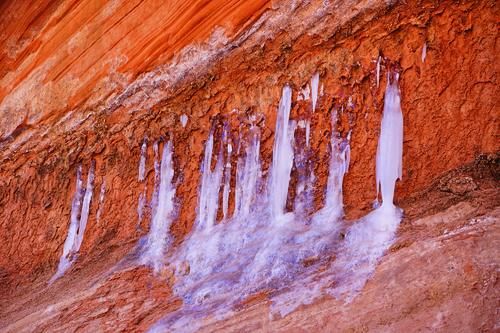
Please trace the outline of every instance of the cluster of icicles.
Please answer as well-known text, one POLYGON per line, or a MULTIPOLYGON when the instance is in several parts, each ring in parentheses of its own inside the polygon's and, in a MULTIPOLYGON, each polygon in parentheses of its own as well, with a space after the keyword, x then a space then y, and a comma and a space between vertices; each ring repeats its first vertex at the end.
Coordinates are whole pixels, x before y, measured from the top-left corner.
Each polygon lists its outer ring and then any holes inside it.
MULTIPOLYGON (((90 208, 94 185, 95 160, 90 165, 88 172, 86 186, 87 187, 83 187, 82 172, 82 166, 80 165, 77 170, 76 184, 76 188, 71 207, 70 222, 67 236, 63 248, 63 252, 60 259, 56 273, 52 277, 49 281, 50 284, 62 276, 76 259, 79 250, 82 243, 89 216, 90 208)), ((97 222, 102 212, 102 205, 104 198, 105 184, 103 181, 101 188, 99 200, 100 204, 97 213, 97 222)))
MULTIPOLYGON (((335 128, 337 113, 333 111, 329 172, 323 208, 316 212, 312 212, 314 180, 313 166, 309 158, 310 122, 289 120, 293 93, 289 86, 284 87, 278 109, 273 150, 273 160, 265 177, 262 169, 260 155, 260 131, 258 126, 253 126, 241 137, 237 147, 236 184, 234 190, 234 210, 231 215, 228 208, 229 198, 232 193, 230 184, 232 144, 227 126, 223 128, 218 151, 214 142, 215 129, 211 129, 206 143, 202 165, 196 220, 192 231, 178 248, 171 249, 170 227, 175 219, 175 192, 172 141, 164 143, 160 161, 158 141, 153 146, 155 158, 155 187, 151 201, 151 225, 148 235, 141 241, 139 264, 150 265, 156 273, 165 268, 172 269, 176 274, 174 293, 184 301, 181 309, 168 315, 152 327, 151 331, 175 330, 195 330, 194 324, 208 314, 221 317, 227 316, 248 297, 264 291, 271 300, 273 311, 284 316, 301 304, 308 304, 319 296, 330 295, 337 298, 350 299, 362 288, 374 269, 378 260, 393 241, 401 216, 400 210, 393 203, 395 181, 401 178, 402 167, 403 123, 397 73, 392 83, 388 80, 376 160, 377 191, 381 194, 382 202, 370 213, 356 222, 348 224, 343 223, 342 185, 344 174, 348 171, 350 150, 349 136, 342 138, 335 128), (298 174, 294 211, 286 211, 286 205, 293 164, 298 174), (293 146, 296 127, 304 128, 306 146, 293 146), (222 221, 216 222, 220 204, 223 217, 222 221)), ((53 279, 63 274, 72 261, 70 254, 77 252, 84 232, 92 188, 91 168, 80 214, 81 176, 79 171, 70 228, 57 273, 53 279)), ((319 75, 315 74, 309 86, 302 90, 300 97, 311 101, 313 113, 318 99, 319 75)), ((145 140, 142 146, 139 170, 139 182, 144 183, 147 144, 145 140)), ((146 187, 139 198, 138 214, 141 221, 146 204, 146 187)))

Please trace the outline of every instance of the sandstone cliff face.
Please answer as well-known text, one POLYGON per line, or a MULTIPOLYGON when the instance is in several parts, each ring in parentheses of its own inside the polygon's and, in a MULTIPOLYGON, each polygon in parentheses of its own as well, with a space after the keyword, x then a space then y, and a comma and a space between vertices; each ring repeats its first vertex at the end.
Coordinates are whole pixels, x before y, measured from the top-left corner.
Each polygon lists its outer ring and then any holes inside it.
MULTIPOLYGON (((288 83, 293 89, 292 119, 311 119, 313 153, 316 173, 315 206, 321 206, 327 174, 332 112, 339 111, 338 126, 344 138, 351 132, 351 165, 343 186, 346 217, 354 219, 369 210, 375 197, 375 158, 387 73, 399 72, 404 126, 403 180, 397 184, 396 201, 404 209, 409 210, 416 194, 429 188, 441 174, 476 159, 481 154, 497 152, 498 108, 497 22, 500 10, 494 1, 388 3, 384 1, 312 1, 308 2, 224 1, 157 2, 153 1, 103 2, 41 1, 31 6, 10 0, 1 4, 0 33, 0 234, 0 276, 5 291, 15 295, 46 282, 55 271, 67 231, 77 167, 81 164, 85 174, 95 160, 96 178, 88 225, 76 267, 86 277, 122 259, 149 228, 150 211, 138 225, 137 204, 144 186, 137 181, 141 146, 147 137, 148 146, 146 168, 147 198, 151 198, 154 181, 152 143, 160 138, 173 140, 177 188, 178 216, 170 229, 178 245, 191 230, 195 216, 203 146, 212 125, 218 132, 225 122, 229 124, 234 142, 254 118, 262 132, 261 152, 265 170, 271 161, 275 117, 282 87, 288 83), (298 101, 298 94, 316 72, 320 75, 321 96, 313 114, 310 101, 298 101), (187 115, 187 126, 181 126, 181 115, 187 115), (380 82, 377 87, 377 61, 380 66, 380 82), (103 183, 104 201, 97 200, 103 183)), ((80 298, 83 305, 120 289, 128 280, 149 279, 157 303, 149 304, 147 298, 137 303, 151 306, 148 316, 144 307, 123 326, 145 328, 176 304, 157 305, 170 298, 170 291, 139 270, 126 272, 80 298)), ((57 319, 72 323, 67 329, 81 325, 59 313, 57 319)), ((90 278, 74 287, 83 291, 94 280, 90 278)), ((50 292, 40 291, 42 299, 50 300, 50 292)), ((437 210, 444 208, 426 203, 421 206, 437 210)), ((416 237, 410 226, 405 237, 416 237)), ((114 324, 121 318, 118 314, 110 320, 114 324)), ((420 210, 414 218, 429 214, 420 210)), ((461 247, 453 243, 451 253, 461 247)), ((428 255, 440 256, 438 249, 428 255)), ((53 325, 37 329, 53 330, 53 325)), ((291 190, 289 206, 295 194, 291 190)))

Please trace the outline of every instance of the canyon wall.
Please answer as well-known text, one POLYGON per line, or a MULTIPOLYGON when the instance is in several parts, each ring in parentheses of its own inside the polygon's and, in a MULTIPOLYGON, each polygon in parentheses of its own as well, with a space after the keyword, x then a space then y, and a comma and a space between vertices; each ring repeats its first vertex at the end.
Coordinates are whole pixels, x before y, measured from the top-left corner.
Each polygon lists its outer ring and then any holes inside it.
MULTIPOLYGON (((139 221, 136 207, 144 186, 137 181, 141 146, 147 137, 146 179, 148 200, 152 195, 154 181, 153 142, 160 139, 160 149, 168 138, 173 140, 177 190, 177 216, 171 228, 176 243, 181 242, 194 223, 204 145, 212 125, 217 133, 216 145, 220 144, 221 126, 229 124, 233 142, 255 122, 262 130, 261 154, 266 171, 271 159, 276 111, 284 84, 292 86, 292 120, 310 119, 316 178, 315 205, 321 206, 327 176, 332 112, 340 113, 337 124, 343 137, 351 140, 351 164, 344 183, 346 218, 355 219, 369 210, 375 197, 375 158, 387 73, 399 73, 404 123, 403 178, 396 189, 396 201, 403 209, 410 196, 430 186, 439 175, 475 159, 480 154, 497 152, 498 85, 497 38, 499 10, 495 1, 417 1, 405 3, 381 1, 318 1, 302 2, 231 1, 191 2, 161 5, 154 1, 120 3, 112 1, 98 5, 91 1, 38 2, 25 8, 23 2, 3 2, 0 41, 0 238, 0 278, 6 287, 50 276, 56 269, 68 228, 77 167, 82 164, 85 176, 93 160, 96 166, 94 195, 79 261, 111 255, 116 249, 132 248, 149 227, 150 211, 139 221), (320 94, 314 113, 310 100, 297 98, 315 73, 319 73, 320 94), (104 182, 104 199, 99 202, 99 191, 104 182), (181 122, 181 115, 188 116, 185 128, 181 122), (381 71, 377 86, 377 65, 381 71)), ((290 191, 289 207, 295 194, 290 191)), ((292 184, 297 180, 292 169, 292 184)), ((231 196, 230 209, 235 205, 231 196)))

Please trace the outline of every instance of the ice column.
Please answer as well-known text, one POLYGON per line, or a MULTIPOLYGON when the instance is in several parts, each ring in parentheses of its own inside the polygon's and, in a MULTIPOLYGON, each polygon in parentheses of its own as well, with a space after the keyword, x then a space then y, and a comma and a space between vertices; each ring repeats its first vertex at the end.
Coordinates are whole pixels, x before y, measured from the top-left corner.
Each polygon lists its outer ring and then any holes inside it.
MULTIPOLYGON (((311 81, 311 91, 312 110, 313 114, 315 112, 318 96, 319 77, 319 73, 316 73, 312 76, 311 81)), ((306 125, 306 146, 309 147, 310 141, 310 120, 307 120, 306 125)))
POLYGON ((286 205, 291 168, 292 168, 294 155, 292 146, 294 125, 290 126, 289 120, 291 105, 291 98, 292 92, 290 86, 284 86, 282 96, 279 106, 276 124, 275 137, 273 148, 273 158, 269 185, 270 199, 270 208, 273 218, 278 219, 284 215, 286 205))
POLYGON ((85 193, 83 199, 82 208, 80 216, 79 226, 74 250, 75 254, 79 249, 82 243, 85 230, 87 225, 89 214, 90 208, 90 204, 92 197, 93 191, 94 175, 95 165, 95 161, 92 161, 89 171, 87 179, 87 183, 85 193))
POLYGON ((144 138, 141 148, 141 152, 139 166, 138 178, 139 182, 140 182, 144 181, 145 177, 146 158, 147 148, 147 140, 148 139, 144 138))
POLYGON ((164 146, 160 169, 160 180, 158 194, 157 207, 155 207, 150 229, 146 241, 145 250, 142 256, 142 263, 151 265, 156 273, 159 271, 163 264, 163 257, 170 243, 169 230, 174 216, 174 206, 175 188, 172 182, 174 174, 172 152, 172 144, 169 140, 164 146))
POLYGON ((377 61, 376 68, 376 82, 377 88, 379 87, 380 79, 380 72, 381 60, 381 56, 379 56, 377 61))
POLYGON ((350 132, 346 139, 341 138, 335 128, 336 126, 336 111, 334 111, 333 122, 333 131, 331 141, 331 152, 329 168, 329 174, 327 182, 327 191, 325 197, 325 209, 329 212, 332 217, 338 218, 342 216, 343 210, 343 199, 342 195, 343 191, 343 179, 348 170, 350 159, 350 145, 349 147, 350 132))
POLYGON ((218 156, 216 165, 213 171, 211 169, 212 156, 214 147, 213 128, 206 143, 203 163, 202 168, 202 178, 199 196, 197 223, 199 228, 207 230, 211 229, 215 224, 219 201, 219 192, 221 184, 224 164, 223 159, 223 145, 221 145, 218 156))
POLYGON ((234 216, 245 218, 250 213, 250 209, 256 198, 257 192, 257 184, 261 174, 260 153, 260 134, 257 127, 252 127, 250 130, 250 137, 245 150, 245 156, 240 158, 238 161, 236 175, 235 200, 235 207, 234 216))
POLYGON ((63 248, 63 252, 60 259, 56 273, 52 277, 48 283, 52 283, 64 274, 74 261, 81 245, 88 219, 92 195, 94 178, 95 162, 92 162, 87 178, 87 184, 85 189, 83 189, 82 170, 81 164, 77 169, 76 190, 72 202, 70 219, 70 223, 67 236, 63 248))
POLYGON ((223 199, 223 216, 225 220, 228 216, 229 196, 230 192, 231 166, 232 145, 229 139, 229 135, 228 130, 226 125, 224 129, 223 137, 223 141, 227 148, 227 160, 225 164, 224 171, 224 176, 223 199))
POLYGON ((381 131, 378 144, 376 159, 376 171, 377 193, 380 189, 383 201, 382 206, 386 206, 394 207, 393 200, 396 180, 402 178, 402 160, 403 138, 403 119, 400 102, 400 95, 398 85, 399 74, 395 74, 394 81, 391 83, 388 76, 384 102, 384 108, 381 125, 381 131))
POLYGON ((423 64, 424 63, 426 58, 427 48, 427 43, 424 43, 423 47, 422 48, 421 60, 423 64))

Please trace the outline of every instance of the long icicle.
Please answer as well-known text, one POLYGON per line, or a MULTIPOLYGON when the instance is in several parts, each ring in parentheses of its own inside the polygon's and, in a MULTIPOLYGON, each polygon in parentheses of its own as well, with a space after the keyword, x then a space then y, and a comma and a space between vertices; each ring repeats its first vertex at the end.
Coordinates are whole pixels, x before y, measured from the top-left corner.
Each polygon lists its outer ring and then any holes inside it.
POLYGON ((273 157, 270 182, 270 207, 272 217, 276 220, 280 220, 285 213, 285 209, 287 198, 293 160, 294 155, 292 145, 294 126, 290 126, 289 121, 291 106, 291 99, 292 91, 289 86, 284 86, 283 91, 278 110, 278 114, 276 123, 275 138, 273 149, 273 157))
POLYGON ((171 241, 169 234, 170 226, 173 220, 174 206, 175 188, 172 182, 174 175, 172 145, 171 140, 164 145, 161 162, 160 171, 160 180, 158 194, 158 206, 155 207, 150 229, 146 241, 146 249, 142 256, 142 262, 145 264, 150 264, 153 268, 155 272, 159 272, 163 265, 163 257, 169 246, 171 241))

